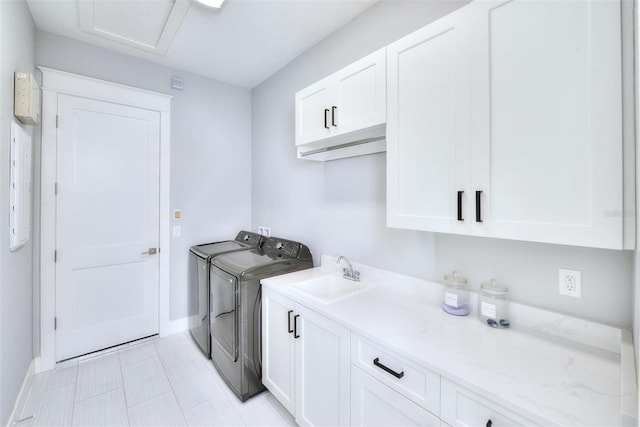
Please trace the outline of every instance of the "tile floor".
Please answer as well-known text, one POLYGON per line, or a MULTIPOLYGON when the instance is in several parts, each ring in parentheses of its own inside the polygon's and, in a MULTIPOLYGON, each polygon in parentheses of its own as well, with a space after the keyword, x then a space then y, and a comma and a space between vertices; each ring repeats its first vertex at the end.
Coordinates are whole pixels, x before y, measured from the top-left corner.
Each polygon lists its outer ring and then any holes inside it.
POLYGON ((15 426, 243 426, 296 426, 294 419, 267 390, 243 403, 229 389, 208 359, 201 353, 187 331, 165 338, 153 338, 58 364, 55 370, 35 375, 26 386, 26 397, 16 412, 16 420, 23 420, 15 426))

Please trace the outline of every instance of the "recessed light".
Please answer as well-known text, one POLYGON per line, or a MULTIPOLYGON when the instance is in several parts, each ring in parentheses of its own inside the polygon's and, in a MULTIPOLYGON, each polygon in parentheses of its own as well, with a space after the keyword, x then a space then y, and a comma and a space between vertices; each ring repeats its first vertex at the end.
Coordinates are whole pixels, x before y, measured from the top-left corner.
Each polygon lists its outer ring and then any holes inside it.
POLYGON ((198 2, 209 7, 216 8, 220 8, 224 0, 195 0, 198 2))

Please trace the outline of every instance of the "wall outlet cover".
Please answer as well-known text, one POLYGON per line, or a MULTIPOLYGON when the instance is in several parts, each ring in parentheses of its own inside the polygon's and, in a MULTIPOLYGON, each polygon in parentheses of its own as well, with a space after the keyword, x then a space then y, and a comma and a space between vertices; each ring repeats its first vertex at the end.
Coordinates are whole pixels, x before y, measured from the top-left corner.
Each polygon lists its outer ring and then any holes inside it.
POLYGON ((562 295, 578 298, 581 298, 581 272, 576 270, 563 269, 559 269, 559 294, 562 295))

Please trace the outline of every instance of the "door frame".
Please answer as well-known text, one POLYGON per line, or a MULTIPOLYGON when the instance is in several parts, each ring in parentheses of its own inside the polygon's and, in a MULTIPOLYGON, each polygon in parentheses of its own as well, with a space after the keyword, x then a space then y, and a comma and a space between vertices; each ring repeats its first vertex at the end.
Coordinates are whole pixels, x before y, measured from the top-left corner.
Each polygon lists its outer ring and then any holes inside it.
POLYGON ((159 242, 160 251, 159 256, 159 323, 158 327, 160 336, 169 335, 172 331, 169 307, 170 219, 170 109, 172 96, 38 66, 42 74, 41 204, 40 287, 40 355, 36 360, 36 372, 48 371, 55 368, 56 341, 54 325, 56 313, 56 281, 54 253, 56 249, 56 208, 57 132, 57 115, 58 95, 62 94, 88 98, 160 112, 160 165, 159 242))

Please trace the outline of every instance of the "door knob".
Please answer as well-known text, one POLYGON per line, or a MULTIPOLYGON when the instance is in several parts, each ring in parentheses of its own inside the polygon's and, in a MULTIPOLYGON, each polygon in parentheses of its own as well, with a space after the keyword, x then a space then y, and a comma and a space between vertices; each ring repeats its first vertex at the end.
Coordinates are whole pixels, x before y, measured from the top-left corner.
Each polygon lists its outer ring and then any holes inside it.
POLYGON ((157 249, 155 248, 149 248, 147 251, 143 252, 140 253, 143 254, 153 255, 157 253, 157 249))

